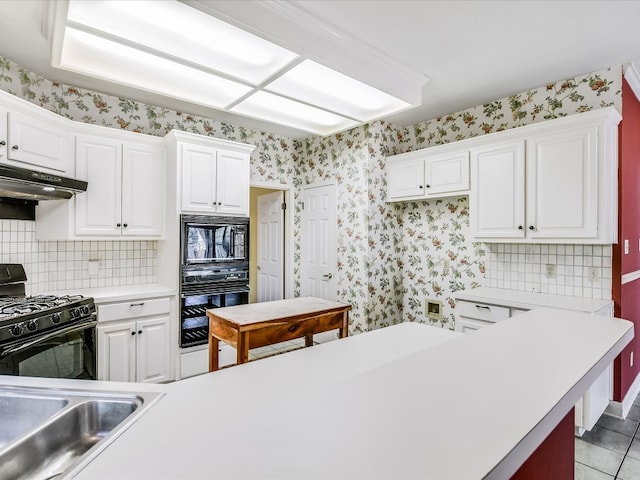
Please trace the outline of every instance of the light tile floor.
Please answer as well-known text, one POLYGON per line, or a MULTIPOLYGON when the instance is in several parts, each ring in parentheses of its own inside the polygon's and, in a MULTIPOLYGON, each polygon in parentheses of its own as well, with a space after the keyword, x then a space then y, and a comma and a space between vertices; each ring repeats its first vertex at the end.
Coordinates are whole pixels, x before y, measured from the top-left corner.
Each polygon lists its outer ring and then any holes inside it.
POLYGON ((292 340, 250 350, 249 353, 249 361, 254 360, 294 350, 304 347, 305 343, 304 338, 292 340))
POLYGON ((582 437, 575 440, 575 480, 610 480, 614 479, 629 480, 640 480, 640 395, 635 401, 626 419, 622 420, 608 415, 603 415, 592 430, 585 433, 582 437))

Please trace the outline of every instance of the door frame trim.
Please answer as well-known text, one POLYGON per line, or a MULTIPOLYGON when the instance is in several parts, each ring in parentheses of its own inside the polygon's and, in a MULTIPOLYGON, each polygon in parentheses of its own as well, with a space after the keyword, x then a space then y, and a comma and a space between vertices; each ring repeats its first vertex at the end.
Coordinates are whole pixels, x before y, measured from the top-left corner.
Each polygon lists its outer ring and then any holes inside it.
POLYGON ((258 188, 262 188, 282 191, 284 195, 284 201, 287 207, 284 213, 284 252, 283 256, 284 266, 284 285, 283 294, 285 299, 294 297, 294 255, 293 242, 294 206, 293 199, 294 185, 287 183, 287 184, 267 182, 250 182, 250 187, 258 188))

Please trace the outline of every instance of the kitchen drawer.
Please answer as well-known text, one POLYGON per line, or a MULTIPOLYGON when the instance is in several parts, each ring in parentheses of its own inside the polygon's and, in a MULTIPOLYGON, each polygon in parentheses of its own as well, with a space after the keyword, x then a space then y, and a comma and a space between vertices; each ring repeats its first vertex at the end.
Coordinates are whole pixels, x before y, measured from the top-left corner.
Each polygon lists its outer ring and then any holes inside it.
POLYGON ((475 302, 459 301, 456 306, 456 311, 458 316, 476 319, 491 322, 501 321, 510 317, 510 309, 507 307, 498 306, 475 302))
POLYGON ((102 305, 98 305, 98 321, 101 322, 117 320, 126 320, 141 317, 162 314, 166 314, 170 312, 170 301, 167 296, 166 298, 151 299, 135 300, 126 302, 102 305))

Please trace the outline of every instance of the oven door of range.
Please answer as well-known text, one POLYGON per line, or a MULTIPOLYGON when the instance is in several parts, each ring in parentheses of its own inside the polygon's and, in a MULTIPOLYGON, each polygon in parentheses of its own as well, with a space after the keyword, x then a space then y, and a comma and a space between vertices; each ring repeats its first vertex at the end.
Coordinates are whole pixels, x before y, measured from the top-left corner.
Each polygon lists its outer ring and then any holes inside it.
POLYGON ((8 375, 62 378, 96 379, 95 364, 96 359, 95 344, 95 331, 97 323, 94 317, 88 320, 58 330, 46 332, 40 335, 26 339, 19 339, 8 344, 0 346, 0 374, 8 375))

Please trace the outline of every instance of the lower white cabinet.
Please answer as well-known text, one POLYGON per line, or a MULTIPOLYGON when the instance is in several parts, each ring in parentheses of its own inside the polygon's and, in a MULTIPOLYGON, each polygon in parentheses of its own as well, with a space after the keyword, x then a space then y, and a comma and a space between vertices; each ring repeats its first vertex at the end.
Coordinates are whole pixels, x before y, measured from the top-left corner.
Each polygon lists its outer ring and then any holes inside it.
MULTIPOLYGON (((181 379, 209 372, 209 351, 207 346, 203 347, 196 347, 183 352, 180 356, 180 377, 181 379)), ((219 348, 219 366, 220 368, 236 364, 237 355, 236 349, 220 341, 219 348)))
POLYGON ((152 383, 171 381, 170 316, 170 298, 154 299, 98 305, 97 350, 97 375, 99 380, 152 383))

